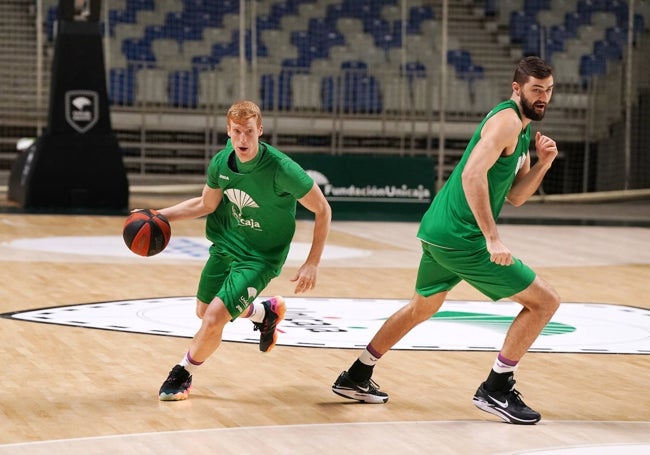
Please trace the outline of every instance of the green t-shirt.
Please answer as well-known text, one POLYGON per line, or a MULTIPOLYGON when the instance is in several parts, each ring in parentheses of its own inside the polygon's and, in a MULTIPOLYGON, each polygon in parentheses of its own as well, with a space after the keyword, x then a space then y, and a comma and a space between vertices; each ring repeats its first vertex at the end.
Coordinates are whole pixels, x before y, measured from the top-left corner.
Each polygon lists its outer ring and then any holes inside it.
POLYGON ((207 185, 211 188, 220 188, 223 192, 223 198, 217 209, 206 218, 206 235, 218 252, 225 253, 244 260, 248 259, 261 260, 280 268, 285 262, 295 230, 296 201, 306 195, 313 186, 313 179, 293 160, 275 148, 263 142, 259 142, 259 152, 254 160, 242 164, 237 158, 229 139, 226 147, 214 156, 209 165, 207 175, 207 185))
MULTIPOLYGON (((485 244, 485 239, 468 204, 462 184, 462 172, 469 157, 481 136, 481 131, 486 121, 499 111, 506 109, 514 109, 521 118, 517 105, 513 100, 507 100, 497 105, 487 114, 474 133, 460 161, 422 218, 417 237, 427 243, 448 248, 466 248, 479 247, 485 244)), ((530 144, 530 124, 521 133, 514 153, 508 156, 501 156, 489 170, 488 175, 489 196, 492 213, 495 221, 498 217, 517 173, 527 157, 530 144)))

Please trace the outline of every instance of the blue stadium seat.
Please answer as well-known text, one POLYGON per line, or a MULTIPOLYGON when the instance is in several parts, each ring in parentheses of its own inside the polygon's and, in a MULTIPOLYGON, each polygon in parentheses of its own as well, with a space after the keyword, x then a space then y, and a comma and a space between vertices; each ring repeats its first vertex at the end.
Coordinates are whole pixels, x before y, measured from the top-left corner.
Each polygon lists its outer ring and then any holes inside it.
POLYGON ((541 51, 541 45, 542 41, 541 36, 541 32, 540 28, 538 24, 534 23, 524 32, 523 41, 523 56, 530 56, 532 55, 539 56, 541 51))
POLYGON ((219 60, 224 57, 233 56, 238 56, 239 50, 238 45, 234 45, 230 42, 228 43, 216 43, 212 46, 210 55, 216 59, 219 60))
POLYGON ((432 6, 428 5, 429 6, 415 6, 410 8, 409 13, 409 21, 412 22, 418 23, 425 20, 435 19, 435 14, 434 10, 432 6))
POLYGON ((185 25, 176 33, 172 33, 178 36, 178 41, 198 41, 203 38, 202 33, 204 28, 191 25, 185 25))
POLYGON ((539 11, 544 10, 550 10, 550 0, 524 0, 523 10, 527 15, 531 16, 535 16, 539 11))
POLYGON ((217 28, 223 26, 223 14, 220 12, 216 12, 205 10, 186 10, 181 13, 181 25, 188 24, 202 29, 208 27, 213 27, 217 28))
POLYGON ((379 82, 375 77, 368 74, 366 62, 357 60, 342 62, 341 68, 344 73, 340 76, 327 76, 322 79, 321 86, 321 100, 323 110, 328 112, 339 111, 347 113, 376 113, 382 111, 382 100, 379 82))
POLYGON ((312 59, 329 58, 329 51, 332 46, 345 45, 345 37, 336 28, 336 24, 324 18, 313 18, 308 21, 308 30, 299 30, 291 32, 290 41, 293 45, 297 47, 299 58, 311 62, 312 59))
POLYGON ((308 33, 309 39, 314 40, 318 40, 322 39, 326 37, 331 33, 338 34, 336 23, 329 20, 324 17, 318 17, 309 19, 308 24, 308 33))
POLYGON ((593 52, 597 57, 601 57, 607 61, 611 60, 620 61, 622 58, 622 49, 615 43, 610 42, 605 40, 598 40, 594 42, 593 52))
POLYGON ((527 14, 523 11, 512 11, 510 15, 510 27, 509 31, 510 37, 510 42, 514 44, 522 44, 526 33, 531 26, 531 25, 535 23, 535 17, 527 14))
POLYGON ((275 16, 268 14, 264 14, 256 16, 256 25, 258 32, 262 32, 264 30, 272 29, 274 30, 280 28, 280 23, 279 19, 275 16))
POLYGON ((165 16, 163 27, 168 38, 176 39, 180 42, 187 40, 201 40, 203 29, 208 26, 215 26, 219 23, 219 18, 208 15, 203 15, 195 17, 180 11, 168 12, 165 16))
POLYGON ((260 108, 264 111, 270 111, 274 109, 274 95, 275 79, 273 74, 263 74, 260 79, 260 108))
POLYGON ((608 12, 614 13, 617 19, 617 23, 620 27, 621 25, 627 26, 629 14, 629 10, 627 2, 618 0, 608 0, 604 6, 604 10, 608 12))
POLYGON ((380 18, 380 3, 375 0, 343 0, 342 4, 342 15, 345 17, 370 18, 380 18))
POLYGON ((48 41, 54 41, 54 25, 57 19, 58 7, 52 6, 48 8, 46 14, 45 25, 46 29, 46 33, 48 41))
MULTIPOLYGON (((250 62, 252 59, 252 54, 253 50, 252 43, 252 34, 249 28, 245 32, 245 45, 246 59, 250 62)), ((257 34, 256 37, 257 42, 256 45, 256 57, 264 57, 268 56, 268 49, 266 45, 262 40, 261 34, 257 34)), ((233 30, 231 40, 232 46, 238 48, 239 38, 239 30, 233 30)))
POLYGON ((122 105, 129 106, 134 104, 134 71, 129 68, 112 68, 109 70, 108 91, 109 102, 113 105, 122 105))
POLYGON ((469 51, 460 49, 453 49, 447 51, 447 63, 451 64, 454 67, 456 71, 465 71, 472 64, 471 55, 469 51))
POLYGON ((326 8, 326 19, 333 22, 342 17, 346 17, 342 5, 338 3, 334 4, 329 4, 326 8))
POLYGON ((311 61, 307 58, 298 56, 300 57, 294 58, 284 59, 282 62, 282 67, 284 71, 290 72, 293 74, 308 74, 310 71, 310 65, 311 61))
POLYGON ((357 80, 354 89, 355 98, 352 106, 351 112, 356 113, 364 113, 368 114, 379 113, 383 110, 382 96, 379 81, 373 76, 366 76, 357 80))
POLYGON ((456 72, 458 78, 462 80, 466 81, 471 85, 476 80, 484 78, 484 73, 485 71, 483 67, 479 65, 475 65, 473 63, 461 70, 456 72))
POLYGON ((576 11, 579 13, 583 13, 589 15, 599 10, 599 5, 593 0, 578 0, 576 7, 576 11))
POLYGON ((575 37, 575 31, 573 32, 567 28, 567 26, 563 24, 559 24, 551 26, 549 34, 550 38, 554 41, 563 44, 566 40, 575 37))
POLYGON ((239 11, 239 0, 221 0, 217 1, 213 0, 182 0, 184 6, 182 11, 189 13, 206 13, 219 16, 222 16, 226 14, 235 13, 239 11))
MULTIPOLYGON (((434 10, 432 6, 414 6, 409 11, 409 16, 407 21, 406 32, 408 34, 418 34, 420 30, 421 23, 426 20, 431 20, 435 18, 434 10)), ((395 27, 393 31, 397 31, 395 27)))
POLYGON ((163 25, 149 25, 144 28, 144 40, 150 42, 156 39, 174 39, 176 38, 171 31, 174 30, 163 25))
POLYGON ((577 11, 574 11, 565 13, 564 23, 565 27, 573 36, 577 36, 577 31, 580 26, 585 25, 590 23, 590 13, 581 13, 577 11))
POLYGON ((219 63, 219 59, 211 55, 198 55, 192 57, 191 62, 194 68, 200 71, 208 70, 212 70, 216 68, 219 63))
POLYGON ((383 19, 379 18, 363 18, 363 31, 370 34, 377 39, 377 38, 391 33, 391 27, 389 22, 383 19))
POLYGON ((549 36, 547 36, 542 42, 543 46, 543 50, 540 54, 546 61, 552 62, 552 57, 554 53, 560 52, 564 51, 564 41, 558 41, 549 36))
POLYGON ((326 76, 322 78, 321 85, 321 101, 322 109, 327 112, 333 112, 338 103, 337 94, 337 90, 334 76, 326 76))
POLYGON ((169 104, 175 107, 192 108, 196 108, 198 104, 198 72, 191 70, 176 70, 170 72, 168 77, 169 97, 169 104))
POLYGON ((366 73, 368 69, 368 64, 361 60, 349 60, 341 63, 340 67, 342 70, 366 73))
POLYGON ((323 41, 323 46, 328 49, 334 46, 342 46, 346 44, 345 37, 343 34, 336 30, 330 30, 327 34, 322 37, 323 41))
POLYGON ((617 44, 622 50, 627 44, 627 30, 623 28, 619 27, 610 27, 606 29, 605 35, 605 39, 609 42, 617 44))
POLYGON ((328 57, 328 49, 320 46, 314 45, 304 46, 300 48, 298 53, 298 57, 294 59, 287 59, 290 60, 295 60, 295 63, 290 63, 294 66, 299 67, 304 67, 308 68, 311 66, 311 62, 316 59, 323 59, 328 57))
POLYGON ((484 68, 479 65, 475 65, 472 61, 471 54, 469 51, 462 49, 456 49, 447 51, 447 63, 452 65, 454 67, 456 75, 460 79, 471 83, 474 80, 483 78, 484 74, 484 68))
POLYGON ((387 52, 389 49, 394 48, 401 47, 401 33, 389 33, 376 37, 375 38, 375 46, 387 52))
POLYGON ((605 75, 607 71, 607 64, 605 58, 591 54, 581 56, 579 68, 579 73, 582 79, 583 87, 587 87, 590 83, 593 76, 605 75))
POLYGON ((279 19, 286 15, 294 15, 298 13, 299 0, 280 0, 273 3, 271 7, 270 15, 279 19))
POLYGON ((484 0, 484 5, 483 9, 485 17, 491 18, 495 18, 497 15, 497 0, 484 0))
POLYGON ((108 15, 108 28, 110 36, 115 36, 115 26, 122 23, 128 23, 133 24, 136 20, 136 13, 132 10, 109 10, 108 15))
POLYGON ((165 14, 164 24, 163 25, 167 27, 174 28, 179 28, 183 27, 186 23, 186 17, 182 11, 172 11, 165 14))
POLYGON ((357 98, 360 94, 359 88, 360 80, 366 77, 366 73, 354 71, 347 71, 341 76, 343 82, 342 91, 343 95, 342 104, 343 112, 348 113, 352 113, 356 112, 357 102, 357 98))
POLYGON ((128 38, 122 41, 122 52, 128 61, 141 62, 155 62, 156 59, 151 49, 150 42, 146 40, 138 38, 128 38))
POLYGON ((126 4, 125 11, 133 11, 135 12, 143 10, 155 10, 155 4, 154 0, 126 0, 126 4))
POLYGON ((359 60, 351 60, 341 63, 342 76, 328 76, 323 78, 321 84, 321 100, 323 110, 330 112, 335 110, 347 113, 378 113, 383 109, 380 83, 375 77, 368 74, 368 64, 359 60))
POLYGON ((292 106, 292 97, 291 86, 293 71, 282 70, 277 77, 273 74, 262 74, 260 84, 260 92, 261 106, 262 110, 289 110, 292 106))

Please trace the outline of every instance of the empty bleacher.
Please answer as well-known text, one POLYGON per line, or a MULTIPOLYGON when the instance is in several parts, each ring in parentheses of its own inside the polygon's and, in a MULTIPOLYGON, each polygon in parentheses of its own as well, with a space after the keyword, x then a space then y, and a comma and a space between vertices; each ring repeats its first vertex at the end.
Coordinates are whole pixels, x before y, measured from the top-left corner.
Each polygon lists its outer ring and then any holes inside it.
MULTIPOLYGON (((619 70, 628 42, 628 29, 635 43, 648 37, 649 1, 637 0, 632 28, 628 27, 627 1, 588 0, 461 0, 450 2, 447 45, 443 56, 441 0, 262 0, 245 2, 246 11, 240 11, 240 0, 104 0, 103 30, 106 35, 105 54, 109 95, 118 128, 132 124, 136 112, 155 123, 162 113, 189 118, 173 125, 217 125, 201 115, 219 113, 242 95, 258 101, 266 112, 279 114, 277 125, 286 119, 287 136, 304 130, 303 125, 324 125, 315 134, 328 135, 331 128, 366 131, 365 119, 378 119, 379 135, 402 138, 406 132, 395 120, 427 123, 439 119, 443 101, 447 120, 464 126, 448 128, 455 137, 465 137, 470 126, 500 99, 507 96, 513 63, 522 55, 542 55, 555 66, 556 84, 566 95, 556 97, 557 110, 548 114, 548 125, 558 138, 571 141, 583 138, 591 81, 619 70), (442 70, 446 72, 446 86, 442 87, 442 70), (342 124, 330 121, 339 118, 347 118, 342 124)), ((50 49, 55 38, 56 0, 44 0, 43 30, 50 49)), ((427 124, 413 127, 422 136, 432 133, 427 124)), ((163 131, 169 124, 156 126, 163 131)))
MULTIPOLYGON (((396 87, 400 86, 400 68, 405 65, 421 65, 420 75, 436 86, 435 75, 440 73, 439 22, 439 2, 407 1, 406 16, 397 0, 278 0, 255 2, 255 30, 245 29, 243 48, 248 66, 254 58, 263 71, 256 75, 258 92, 247 96, 259 99, 265 108, 269 109, 378 114, 405 105, 413 111, 430 112, 437 110, 432 103, 422 110, 422 100, 418 97, 419 107, 415 109, 413 97, 395 102, 396 87), (365 62, 364 74, 350 71, 349 62, 365 62), (323 67, 339 71, 336 75, 322 72, 323 67), (319 84, 321 94, 315 96, 319 84)), ((220 94, 209 73, 215 72, 220 77, 237 77, 232 64, 239 64, 240 43, 239 0, 107 0, 110 4, 105 26, 109 39, 109 97, 115 106, 127 106, 151 103, 158 107, 197 108, 207 103, 198 95, 213 94, 208 101, 222 106, 232 100, 231 94, 220 94), (152 93, 164 86, 159 94, 152 93)), ((609 65, 621 61, 627 40, 627 1, 580 0, 576 3, 553 0, 460 1, 477 6, 484 23, 495 22, 500 31, 506 31, 511 55, 541 55, 558 66, 558 82, 586 86, 593 76, 603 75, 609 65)), ((468 38, 451 30, 446 62, 459 95, 449 100, 459 109, 483 115, 486 104, 474 104, 477 80, 489 79, 477 85, 487 87, 499 78, 491 66, 476 62, 484 52, 470 47, 468 38)), ((642 9, 634 15, 634 37, 646 31, 646 12, 642 9)), ((50 5, 46 11, 48 37, 53 38, 56 5, 50 5)), ((413 80, 407 82, 412 94, 413 80)), ((509 61, 502 59, 496 62, 502 65, 509 61)))

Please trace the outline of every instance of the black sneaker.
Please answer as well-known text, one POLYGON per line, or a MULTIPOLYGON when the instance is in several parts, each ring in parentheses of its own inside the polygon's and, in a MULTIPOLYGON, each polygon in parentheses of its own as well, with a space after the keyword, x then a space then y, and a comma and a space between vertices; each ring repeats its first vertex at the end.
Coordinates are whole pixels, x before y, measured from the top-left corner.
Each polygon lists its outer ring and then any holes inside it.
POLYGON ((478 389, 473 399, 475 406, 482 410, 497 416, 509 423, 525 425, 533 425, 540 421, 542 415, 527 406, 523 401, 519 392, 514 388, 515 380, 511 378, 508 383, 508 388, 504 391, 491 392, 485 389, 485 383, 482 383, 478 389))
POLYGON ((159 399, 162 401, 178 401, 187 399, 191 388, 192 378, 191 374, 181 365, 175 365, 162 385, 159 392, 159 399))
POLYGON ((286 305, 283 298, 280 296, 276 296, 262 303, 265 309, 265 315, 263 321, 260 323, 254 323, 254 330, 260 330, 260 336, 259 349, 263 352, 268 352, 275 346, 277 339, 277 334, 276 327, 284 317, 286 312, 286 305))
POLYGON ((361 382, 356 382, 351 379, 347 371, 343 371, 332 386, 332 391, 336 394, 343 397, 367 403, 386 403, 388 400, 388 394, 380 391, 378 385, 371 379, 361 382))

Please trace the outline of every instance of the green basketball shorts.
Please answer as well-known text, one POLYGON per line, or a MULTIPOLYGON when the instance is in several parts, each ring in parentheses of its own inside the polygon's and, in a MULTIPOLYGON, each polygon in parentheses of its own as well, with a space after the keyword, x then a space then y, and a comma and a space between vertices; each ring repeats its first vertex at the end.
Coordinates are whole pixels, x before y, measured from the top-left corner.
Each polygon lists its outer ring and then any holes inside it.
POLYGON ((267 286, 271 280, 277 276, 276 268, 262 261, 242 260, 216 252, 211 248, 209 257, 202 271, 197 292, 197 300, 208 304, 217 296, 223 301, 234 321, 267 286))
POLYGON ((514 264, 507 266, 498 265, 490 261, 490 255, 485 247, 475 250, 462 250, 442 248, 422 241, 423 252, 419 266, 416 284, 416 292, 427 297, 442 291, 449 291, 462 280, 468 283, 494 301, 514 295, 524 290, 532 283, 536 276, 535 272, 517 258, 513 258, 514 264))

